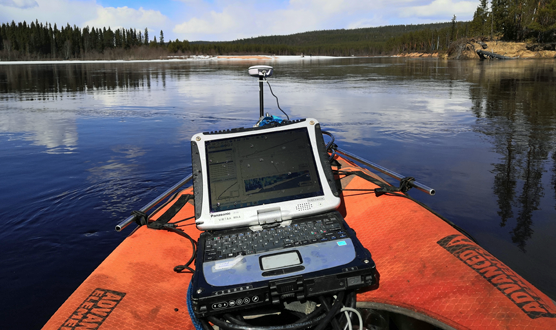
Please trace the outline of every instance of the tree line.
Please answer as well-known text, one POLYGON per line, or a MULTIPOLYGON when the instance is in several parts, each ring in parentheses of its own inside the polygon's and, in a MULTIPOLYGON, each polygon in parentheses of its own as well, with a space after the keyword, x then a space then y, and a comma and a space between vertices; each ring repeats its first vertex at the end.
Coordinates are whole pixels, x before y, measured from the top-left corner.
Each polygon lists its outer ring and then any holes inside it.
POLYGON ((474 14, 472 22, 470 23, 472 30, 478 34, 492 38, 498 36, 507 41, 526 41, 542 43, 552 42, 556 42, 556 0, 491 0, 490 3, 486 0, 480 0, 480 4, 474 14))
POLYGON ((38 22, 2 24, 0 28, 0 60, 75 59, 141 59, 165 57, 169 55, 235 55, 240 54, 293 55, 370 56, 417 52, 429 53, 450 51, 450 45, 463 38, 499 38, 510 41, 556 42, 556 0, 481 0, 471 22, 458 22, 455 15, 450 22, 428 24, 387 26, 370 28, 313 31, 281 36, 268 36, 242 39, 224 42, 212 42, 177 40, 165 42, 163 31, 151 41, 147 30, 99 28, 80 27, 67 25, 58 29, 57 25, 43 24, 38 22))
POLYGON ((99 28, 90 27, 81 28, 67 24, 59 29, 56 24, 42 24, 37 21, 28 24, 24 21, 17 24, 13 21, 9 24, 1 24, 0 29, 0 60, 15 60, 19 59, 28 60, 55 59, 94 59, 118 56, 135 53, 139 50, 145 52, 145 49, 152 48, 165 47, 163 31, 160 31, 160 39, 157 43, 156 37, 150 41, 147 27, 144 31, 120 28, 113 30, 109 27, 99 28))
POLYGON ((23 22, 0 25, 0 60, 82 59, 133 59, 156 58, 174 55, 220 55, 255 54, 294 55, 298 54, 344 56, 388 55, 402 51, 422 51, 426 49, 437 51, 445 49, 447 44, 444 40, 444 30, 451 28, 452 23, 441 23, 414 25, 400 25, 369 28, 313 31, 283 36, 269 36, 236 40, 227 42, 193 42, 176 40, 165 42, 162 30, 158 40, 155 36, 151 42, 148 30, 99 28, 81 28, 67 24, 59 29, 56 24, 42 24, 37 21, 29 23, 23 22), (442 43, 436 42, 432 47, 432 39, 442 39, 442 43))
MULTIPOLYGON (((305 54, 303 55, 363 56, 389 55, 402 52, 425 51, 437 51, 446 50, 451 40, 451 36, 449 32, 452 27, 452 22, 412 25, 400 25, 355 29, 345 29, 314 31, 283 36, 268 36, 236 40, 229 42, 190 42, 190 51, 194 53, 217 54, 265 54, 286 55, 305 54), (435 41, 434 47, 430 47, 432 37, 435 41), (445 40, 445 31, 448 31, 448 40, 445 40), (437 39, 443 41, 436 43, 437 39)), ((462 34, 463 24, 456 24, 458 31, 455 35, 462 34)))

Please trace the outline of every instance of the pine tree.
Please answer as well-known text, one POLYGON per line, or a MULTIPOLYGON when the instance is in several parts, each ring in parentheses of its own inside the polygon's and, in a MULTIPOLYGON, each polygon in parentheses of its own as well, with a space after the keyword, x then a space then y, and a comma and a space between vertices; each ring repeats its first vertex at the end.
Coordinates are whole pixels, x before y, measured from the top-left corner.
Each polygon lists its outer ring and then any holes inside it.
POLYGON ((456 15, 454 15, 451 21, 452 22, 450 36, 450 40, 452 40, 452 41, 456 39, 456 15))
POLYGON ((531 30, 531 34, 536 38, 537 42, 550 42, 556 40, 556 1, 544 0, 539 0, 537 6, 535 9, 536 15, 532 19, 530 24, 526 27, 531 30))

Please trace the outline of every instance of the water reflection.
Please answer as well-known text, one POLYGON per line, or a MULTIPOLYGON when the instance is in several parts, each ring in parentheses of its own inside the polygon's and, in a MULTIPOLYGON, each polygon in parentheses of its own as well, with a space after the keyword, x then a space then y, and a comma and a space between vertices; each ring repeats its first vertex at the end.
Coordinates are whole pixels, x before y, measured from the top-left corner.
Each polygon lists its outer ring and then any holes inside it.
POLYGON ((75 115, 70 114, 30 112, 8 111, 1 111, 2 118, 0 121, 0 133, 5 133, 16 138, 21 138, 25 140, 32 141, 34 145, 45 146, 47 153, 55 154, 62 153, 71 153, 75 151, 78 140, 78 135, 75 120, 75 115))
POLYGON ((146 70, 144 65, 133 63, 125 65, 110 63, 97 64, 83 63, 70 64, 20 65, 8 65, 0 66, 0 99, 13 98, 21 100, 37 101, 62 98, 64 94, 102 90, 128 89, 145 88, 150 89, 153 82, 160 82, 165 88, 166 82, 166 70, 154 71, 146 70))
POLYGON ((184 70, 184 66, 176 63, 152 63, 148 65, 141 63, 70 63, 61 64, 19 65, 0 65, 0 100, 3 106, 0 110, 0 134, 5 134, 10 140, 23 140, 32 141, 34 145, 45 146, 45 153, 70 153, 75 152, 79 140, 77 122, 83 115, 94 116, 118 116, 137 115, 146 116, 166 111, 164 104, 168 97, 163 94, 167 85, 167 76, 178 82, 188 78, 188 70, 184 70), (144 107, 151 107, 146 112, 144 107))
MULTIPOLYGON (((470 80, 477 83, 469 89, 473 105, 473 111, 479 120, 475 129, 486 135, 493 144, 495 152, 500 155, 500 161, 493 165, 494 182, 493 191, 498 200, 500 226, 505 227, 510 220, 515 218, 515 227, 511 229, 512 241, 524 252, 528 241, 533 236, 532 219, 535 211, 540 210, 541 199, 544 195, 543 177, 546 165, 552 162, 554 171, 552 181, 556 183, 556 159, 554 145, 556 110, 556 93, 548 92, 556 90, 556 76, 554 70, 554 61, 513 61, 515 62, 495 63, 480 62, 474 70, 470 80)), ((553 185, 556 193, 556 184, 553 185)))
MULTIPOLYGON (((492 165, 493 192, 497 200, 499 222, 502 227, 510 227, 512 239, 523 251, 533 234, 532 221, 547 190, 542 181, 550 180, 556 187, 556 158, 553 145, 556 125, 556 93, 546 92, 556 90, 554 61, 475 62, 379 58, 374 60, 360 58, 263 63, 275 66, 275 78, 270 81, 283 109, 294 118, 316 117, 343 142, 370 147, 394 141, 403 143, 440 145, 443 141, 474 129, 489 140, 500 159, 492 165), (551 178, 542 177, 545 171, 552 171, 551 178)), ((91 130, 106 130, 106 124, 95 127, 90 123, 83 125, 78 137, 77 120, 87 116, 114 118, 124 123, 124 117, 169 117, 183 123, 178 130, 178 140, 186 141, 196 132, 250 124, 258 113, 258 81, 246 75, 246 67, 260 62, 239 61, 235 62, 216 61, 203 63, 174 62, 158 63, 83 63, 0 66, 0 98, 9 110, 1 110, 0 133, 18 134, 53 153, 72 152, 85 140, 85 126, 91 130)), ((118 180, 137 171, 135 163, 125 162, 125 153, 113 150, 119 157, 109 162, 99 163, 89 169, 90 180, 96 184, 114 181, 116 186, 104 187, 112 196, 106 201, 118 206, 118 180)), ((274 114, 279 114, 273 98, 265 86, 265 108, 274 114)))
POLYGON ((117 145, 110 150, 114 153, 109 160, 101 163, 96 163, 94 167, 87 169, 90 174, 87 178, 91 185, 88 188, 88 193, 95 195, 101 195, 103 204, 99 207, 99 211, 107 212, 114 216, 121 214, 128 210, 129 206, 137 202, 142 198, 142 194, 136 194, 130 196, 130 192, 137 191, 144 193, 139 187, 144 183, 140 178, 139 171, 140 167, 137 163, 137 158, 144 156, 146 151, 140 147, 129 145, 117 145))

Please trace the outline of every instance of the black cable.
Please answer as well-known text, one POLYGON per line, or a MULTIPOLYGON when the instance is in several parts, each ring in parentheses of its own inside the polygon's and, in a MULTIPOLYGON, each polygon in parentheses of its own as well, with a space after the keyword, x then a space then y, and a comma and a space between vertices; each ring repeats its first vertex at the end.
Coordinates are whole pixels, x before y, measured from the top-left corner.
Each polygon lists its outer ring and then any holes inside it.
MULTIPOLYGON (((326 298, 324 296, 320 296, 319 299, 322 305, 326 308, 327 312, 329 312, 330 314, 331 307, 328 302, 326 298)), ((334 317, 331 321, 332 327, 337 330, 341 330, 340 324, 339 324, 337 319, 335 318, 334 317)))
POLYGON ((267 83, 270 89, 271 93, 276 99, 278 108, 279 108, 281 112, 282 111, 287 118, 288 121, 290 121, 290 119, 288 115, 285 111, 281 109, 279 104, 278 97, 273 93, 270 83, 265 78, 265 80, 267 83))
POLYGON ((191 242, 193 251, 191 257, 187 263, 183 265, 179 265, 174 267, 174 271, 180 273, 187 269, 190 272, 194 274, 195 270, 188 266, 195 260, 197 250, 196 241, 192 239, 189 235, 182 230, 171 227, 166 227, 165 229, 176 233, 186 238, 191 242))
MULTIPOLYGON (((356 291, 351 291, 345 299, 346 301, 344 305, 347 307, 354 308, 356 308, 356 291)), ((348 322, 348 318, 345 313, 341 313, 340 316, 340 324, 345 324, 345 322, 348 322)))
MULTIPOLYGON (((325 306, 321 305, 312 312, 306 315, 304 315, 298 320, 292 323, 293 324, 298 324, 305 323, 310 319, 321 313, 323 311, 324 307, 325 306)), ((241 315, 238 315, 237 318, 228 313, 226 313, 223 317, 232 323, 234 323, 237 325, 251 327, 253 326, 246 322, 242 319, 241 315)), ((268 327, 264 327, 265 329, 268 327)))
MULTIPOLYGON (((182 230, 177 228, 177 223, 192 219, 195 217, 191 217, 178 221, 175 223, 166 223, 158 221, 149 222, 150 217, 155 214, 172 201, 179 195, 180 191, 171 196, 170 198, 153 212, 149 215, 146 215, 146 213, 139 211, 133 211, 132 214, 136 215, 137 220, 136 221, 140 226, 145 225, 152 229, 164 229, 178 234, 186 238, 191 242, 192 248, 192 254, 189 260, 183 265, 179 265, 174 267, 174 271, 178 273, 182 273, 186 270, 191 273, 193 273, 196 271, 190 267, 189 267, 196 257, 197 245, 196 247, 197 242, 193 239, 186 233, 182 230)), ((185 203, 190 199, 192 195, 188 195, 185 203)))
POLYGON ((213 330, 215 329, 211 326, 209 324, 206 320, 202 319, 197 320, 199 321, 203 329, 204 330, 213 330))
POLYGON ((309 319, 319 314, 324 310, 324 306, 320 305, 322 306, 317 307, 314 311, 304 316, 295 322, 294 323, 304 322, 309 319))
POLYGON ((335 315, 343 304, 342 302, 344 297, 345 293, 346 292, 342 291, 337 294, 337 298, 336 301, 329 312, 326 315, 326 316, 322 322, 315 330, 323 330, 328 324, 335 315))
POLYGON ((331 139, 331 141, 326 145, 325 150, 328 151, 326 152, 331 151, 331 155, 329 157, 330 162, 335 156, 336 155, 336 151, 335 150, 337 146, 334 144, 335 138, 332 133, 331 133, 327 131, 322 131, 322 134, 328 135, 331 139))
POLYGON ((241 316, 239 314, 237 318, 228 313, 227 313, 223 315, 225 319, 236 324, 245 326, 249 326, 251 325, 246 322, 245 322, 241 316))
POLYGON ((195 218, 195 216, 192 216, 187 218, 177 221, 171 223, 173 224, 175 224, 185 221, 190 220, 195 218))
POLYGON ((346 306, 349 307, 354 308, 356 307, 357 299, 357 295, 356 291, 352 291, 349 295, 346 306))
POLYGON ((262 326, 240 325, 232 323, 228 323, 217 318, 213 316, 209 316, 208 319, 210 322, 216 325, 221 328, 227 329, 238 330, 293 330, 306 328, 314 325, 320 322, 328 322, 324 320, 329 316, 327 314, 323 314, 309 321, 281 326, 262 326))
POLYGON ((335 138, 332 133, 323 130, 322 133, 329 136, 330 138, 331 136, 331 141, 326 145, 326 149, 324 149, 328 151, 333 144, 335 140, 335 138))
POLYGON ((324 304, 318 307, 312 312, 308 314, 291 324, 279 326, 253 326, 241 319, 228 313, 223 315, 224 317, 229 323, 214 316, 209 316, 207 319, 212 323, 221 328, 236 330, 291 330, 302 329, 314 326, 318 324, 318 327, 326 326, 338 312, 338 311, 344 304, 342 300, 346 294, 342 291, 337 294, 336 300, 327 312, 324 304))

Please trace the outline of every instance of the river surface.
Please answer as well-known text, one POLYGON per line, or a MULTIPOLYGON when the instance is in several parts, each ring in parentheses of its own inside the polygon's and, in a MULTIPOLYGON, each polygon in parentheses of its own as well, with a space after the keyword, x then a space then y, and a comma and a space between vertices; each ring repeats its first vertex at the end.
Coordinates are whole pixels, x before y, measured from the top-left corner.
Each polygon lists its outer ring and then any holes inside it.
MULTIPOLYGON (((3 329, 39 329, 74 290, 130 232, 133 226, 118 234, 113 226, 191 172, 189 138, 197 132, 253 125, 259 115, 258 81, 247 74, 249 65, 268 64, 275 67, 275 76, 269 80, 282 108, 293 118, 315 117, 335 136, 338 146, 436 189, 436 196, 428 196, 414 189, 409 193, 471 234, 481 245, 551 297, 556 298, 556 126, 556 62, 552 60, 488 61, 449 61, 429 59, 367 58, 289 60, 261 62, 215 60, 185 62, 97 63, 0 65, 0 237, 0 323, 3 329)), ((281 115, 271 94, 265 85, 265 111, 281 115)))

